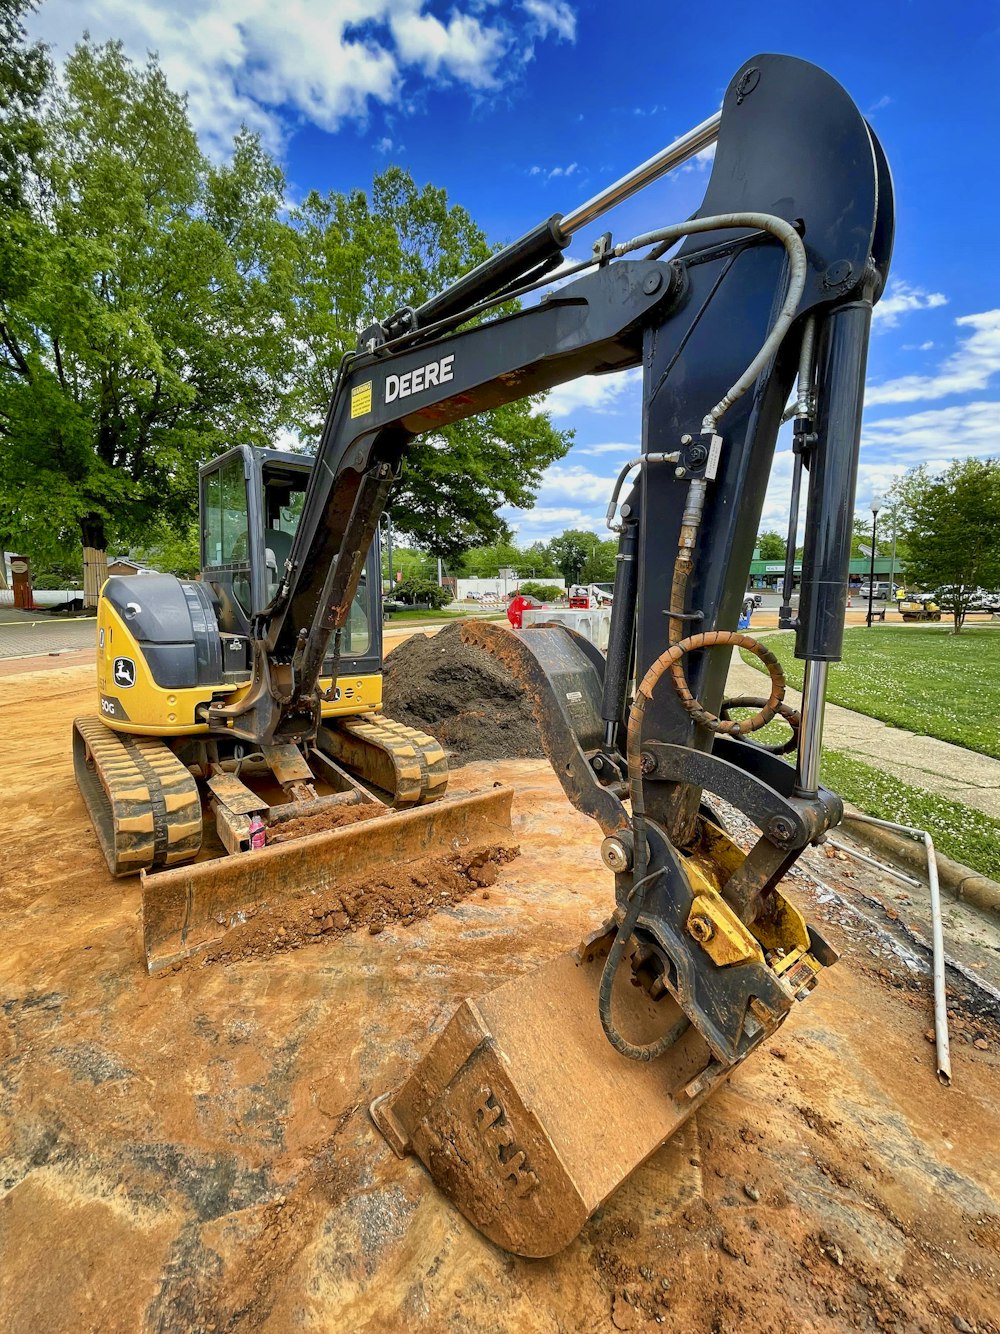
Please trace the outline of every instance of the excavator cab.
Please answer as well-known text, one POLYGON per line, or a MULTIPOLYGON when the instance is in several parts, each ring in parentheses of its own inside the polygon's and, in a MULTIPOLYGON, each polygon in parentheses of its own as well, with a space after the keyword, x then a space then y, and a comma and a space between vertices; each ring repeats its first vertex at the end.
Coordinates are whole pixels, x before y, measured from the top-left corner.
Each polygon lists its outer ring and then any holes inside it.
MULTIPOLYGON (((218 597, 220 630, 234 635, 249 636, 252 616, 267 606, 277 592, 301 517, 313 464, 312 456, 240 445, 204 465, 199 471, 199 500, 202 578, 218 597)), ((375 678, 381 674, 382 638, 379 591, 381 585, 377 542, 370 547, 342 637, 340 671, 352 677, 375 678)), ((327 654, 322 675, 328 676, 334 665, 327 654)))

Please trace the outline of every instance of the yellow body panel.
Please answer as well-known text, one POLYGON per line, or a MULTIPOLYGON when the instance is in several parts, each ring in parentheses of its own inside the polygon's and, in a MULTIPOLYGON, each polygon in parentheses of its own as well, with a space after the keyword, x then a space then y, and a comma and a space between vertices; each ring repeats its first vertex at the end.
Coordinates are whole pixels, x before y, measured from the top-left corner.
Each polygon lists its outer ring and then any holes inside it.
MULTIPOLYGON (((181 736, 208 733, 208 725, 197 720, 197 707, 212 702, 237 703, 249 691, 249 681, 234 687, 223 682, 184 689, 164 688, 155 682, 138 644, 125 623, 108 601, 102 597, 99 604, 97 665, 98 713, 104 723, 112 729, 136 735, 159 736, 181 736), (134 682, 115 681, 115 660, 125 657, 133 662, 134 682)), ((322 703, 322 718, 359 715, 377 711, 381 708, 382 678, 380 673, 354 677, 338 677, 339 699, 322 703)), ((327 690, 332 682, 327 678, 320 681, 321 688, 327 690)))

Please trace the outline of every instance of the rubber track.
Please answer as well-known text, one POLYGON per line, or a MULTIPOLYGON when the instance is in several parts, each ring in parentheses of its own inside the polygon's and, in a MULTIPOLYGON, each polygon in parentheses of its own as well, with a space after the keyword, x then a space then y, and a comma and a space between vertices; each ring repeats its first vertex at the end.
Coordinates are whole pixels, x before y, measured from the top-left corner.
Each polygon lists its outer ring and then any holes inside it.
POLYGON ((410 742, 416 750, 421 766, 423 784, 419 804, 427 804, 443 797, 447 791, 449 768, 446 753, 438 741, 428 734, 378 714, 376 721, 383 727, 410 742))
POLYGON ((392 793, 394 807, 406 807, 431 803, 443 797, 447 789, 448 767, 446 755, 438 742, 427 734, 379 715, 369 715, 359 718, 338 719, 325 724, 324 730, 330 738, 327 747, 335 758, 362 780, 371 782, 392 793))
POLYGON ((121 876, 172 866, 197 856, 202 840, 202 810, 197 785, 193 777, 164 742, 156 738, 117 735, 96 717, 81 717, 74 721, 73 736, 74 766, 77 781, 112 875, 121 876))

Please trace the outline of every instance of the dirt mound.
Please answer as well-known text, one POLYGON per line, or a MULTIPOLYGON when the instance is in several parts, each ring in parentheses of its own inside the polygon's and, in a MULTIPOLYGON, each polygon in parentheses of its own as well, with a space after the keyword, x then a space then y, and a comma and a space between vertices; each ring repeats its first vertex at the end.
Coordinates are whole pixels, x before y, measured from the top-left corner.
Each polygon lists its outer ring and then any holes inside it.
POLYGON ((383 676, 383 708, 389 717, 428 732, 466 761, 512 758, 540 758, 544 755, 538 731, 527 696, 506 667, 480 649, 462 643, 458 624, 447 627, 432 637, 415 635, 398 646, 386 659, 383 676))
POLYGON ((379 875, 308 895, 308 900, 264 906, 230 931, 218 946, 199 955, 198 964, 230 963, 249 958, 262 958, 367 927, 370 934, 380 934, 386 926, 399 922, 406 926, 456 904, 473 891, 484 890, 496 883, 499 869, 518 855, 518 849, 487 845, 440 858, 430 857, 396 868, 388 866, 379 875))

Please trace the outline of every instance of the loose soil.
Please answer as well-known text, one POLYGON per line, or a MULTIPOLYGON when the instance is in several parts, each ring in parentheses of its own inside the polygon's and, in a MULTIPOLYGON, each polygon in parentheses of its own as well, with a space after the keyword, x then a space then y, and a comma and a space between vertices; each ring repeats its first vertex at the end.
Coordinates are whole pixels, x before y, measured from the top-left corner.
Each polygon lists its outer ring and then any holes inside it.
POLYGON ((312 834, 324 832, 383 817, 388 813, 388 808, 374 801, 370 803, 345 804, 314 815, 305 815, 275 824, 267 830, 266 840, 268 845, 290 841, 312 834))
POLYGON ((385 661, 383 679, 383 708, 388 717, 429 732, 463 762, 508 758, 540 758, 544 753, 528 700, 509 670, 492 656, 462 642, 460 623, 446 627, 432 637, 416 635, 396 647, 385 661))
MULTIPOLYGON (((138 883, 110 878, 71 776, 70 721, 92 705, 92 667, 11 676, 0 682, 4 831, 0 854, 0 1320, 5 1334, 335 1331, 590 1334, 623 1329, 691 1334, 787 1334, 791 1331, 1000 1334, 1000 1047, 993 1015, 960 1005, 961 979, 949 972, 956 1030, 953 1089, 935 1081, 929 981, 835 897, 805 877, 788 880, 788 892, 843 958, 763 1049, 751 1056, 677 1134, 605 1202, 572 1245, 549 1261, 519 1260, 488 1244, 435 1189, 417 1161, 396 1159, 367 1116, 368 1102, 404 1079, 464 996, 476 996, 570 949, 608 914, 611 890, 594 825, 569 807, 544 760, 473 764, 453 775, 452 792, 501 780, 516 787, 515 832, 522 851, 487 887, 454 885, 440 911, 388 918, 375 936, 362 905, 341 905, 349 926, 302 935, 301 945, 149 979, 141 962, 138 883)), ((612 1125, 595 1153, 614 1147, 612 1125)))

